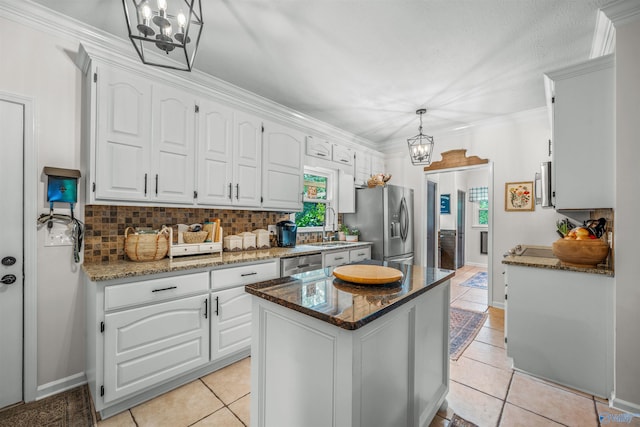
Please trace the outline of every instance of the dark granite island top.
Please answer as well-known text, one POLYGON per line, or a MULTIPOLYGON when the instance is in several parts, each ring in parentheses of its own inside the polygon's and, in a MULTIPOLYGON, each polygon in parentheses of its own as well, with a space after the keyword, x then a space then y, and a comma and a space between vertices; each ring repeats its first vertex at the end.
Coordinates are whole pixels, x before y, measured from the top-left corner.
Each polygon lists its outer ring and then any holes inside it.
POLYGON ((358 329, 453 277, 454 271, 378 261, 364 261, 359 264, 383 265, 398 269, 403 272, 403 280, 385 285, 356 285, 333 277, 331 268, 327 268, 248 285, 244 288, 248 293, 326 322, 347 330, 358 329))

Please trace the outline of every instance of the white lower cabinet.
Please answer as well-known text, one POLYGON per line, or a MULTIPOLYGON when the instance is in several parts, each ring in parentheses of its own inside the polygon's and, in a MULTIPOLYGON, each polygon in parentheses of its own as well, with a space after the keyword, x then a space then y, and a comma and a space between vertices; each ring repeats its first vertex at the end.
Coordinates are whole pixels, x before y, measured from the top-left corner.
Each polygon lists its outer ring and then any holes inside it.
POLYGON ((211 321, 211 360, 216 360, 235 352, 251 346, 251 301, 250 294, 246 293, 243 286, 233 288, 214 292, 211 295, 212 316, 211 321))
POLYGON ((199 295, 123 311, 106 314, 104 324, 104 401, 109 402, 142 390, 205 364, 209 361, 209 328, 208 295, 199 295))

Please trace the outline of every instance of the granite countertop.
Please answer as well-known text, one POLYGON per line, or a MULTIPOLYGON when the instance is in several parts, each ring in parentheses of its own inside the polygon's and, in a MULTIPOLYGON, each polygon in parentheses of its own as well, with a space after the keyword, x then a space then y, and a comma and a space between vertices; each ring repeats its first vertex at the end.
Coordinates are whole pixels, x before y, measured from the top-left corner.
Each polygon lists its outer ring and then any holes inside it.
POLYGON ((378 261, 364 261, 359 264, 383 265, 399 269, 404 273, 401 281, 386 285, 354 285, 336 278, 332 274, 332 269, 322 269, 244 286, 246 292, 264 299, 348 330, 358 329, 451 278, 455 275, 454 271, 378 261))
MULTIPOLYGON (((595 268, 588 268, 576 267, 564 265, 559 259, 554 256, 550 257, 514 255, 510 255, 503 258, 502 263, 508 265, 513 265, 530 267, 579 272, 594 274, 598 274, 613 277, 614 273, 613 269, 604 266, 599 266, 595 268)), ((529 248, 546 250, 551 251, 551 246, 521 245, 523 249, 529 248)))
POLYGON ((323 247, 321 243, 315 243, 300 245, 291 248, 275 247, 261 250, 230 252, 223 252, 222 255, 216 254, 205 254, 189 256, 174 257, 171 261, 168 257, 157 261, 137 262, 126 260, 104 263, 83 263, 82 268, 90 281, 103 281, 185 270, 213 268, 225 265, 264 261, 276 258, 285 258, 331 251, 349 249, 370 245, 370 242, 355 242, 351 243, 342 243, 338 246, 330 247, 323 247))

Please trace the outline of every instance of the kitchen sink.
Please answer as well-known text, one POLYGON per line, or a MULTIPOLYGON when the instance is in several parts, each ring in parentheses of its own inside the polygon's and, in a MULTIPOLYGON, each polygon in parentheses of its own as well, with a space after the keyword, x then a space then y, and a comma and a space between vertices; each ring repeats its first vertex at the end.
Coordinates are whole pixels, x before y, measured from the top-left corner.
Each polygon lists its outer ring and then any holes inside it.
POLYGON ((350 243, 352 242, 343 242, 339 241, 337 242, 333 242, 321 243, 313 244, 313 246, 317 246, 323 248, 328 248, 341 247, 353 245, 353 244, 357 242, 350 243))

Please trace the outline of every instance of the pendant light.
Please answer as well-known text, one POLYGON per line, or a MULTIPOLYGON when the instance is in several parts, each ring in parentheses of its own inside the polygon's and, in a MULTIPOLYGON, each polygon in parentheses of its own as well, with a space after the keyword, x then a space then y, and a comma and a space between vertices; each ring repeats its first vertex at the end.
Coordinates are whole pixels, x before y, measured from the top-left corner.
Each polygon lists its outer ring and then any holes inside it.
POLYGON ((434 142, 433 136, 423 134, 422 117, 426 112, 426 109, 419 109, 415 112, 420 116, 419 134, 413 137, 407 139, 410 156, 413 165, 428 165, 431 163, 431 159, 434 142))
POLYGON ((191 71, 199 43, 203 25, 202 17, 201 0, 157 0, 157 9, 153 11, 149 0, 122 0, 129 37, 140 58, 144 64, 185 71, 191 71))

